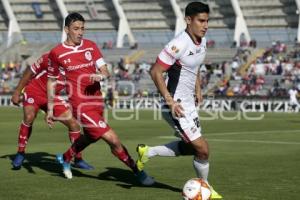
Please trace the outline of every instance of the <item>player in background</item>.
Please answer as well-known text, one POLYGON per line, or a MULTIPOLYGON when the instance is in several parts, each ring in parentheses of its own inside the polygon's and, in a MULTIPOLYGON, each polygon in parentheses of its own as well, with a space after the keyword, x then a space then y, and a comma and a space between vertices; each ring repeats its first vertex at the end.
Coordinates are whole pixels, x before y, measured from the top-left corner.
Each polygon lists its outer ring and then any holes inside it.
MULTIPOLYGON (((32 132, 32 127, 35 119, 39 110, 47 111, 47 93, 46 89, 47 79, 48 57, 48 52, 40 57, 37 61, 25 70, 22 77, 19 82, 12 96, 11 100, 14 105, 19 105, 19 103, 23 102, 23 120, 20 126, 19 132, 18 143, 18 148, 17 153, 12 163, 14 169, 20 169, 25 158, 25 149, 32 132), (24 88, 24 94, 21 93, 24 88)), ((68 128, 70 141, 73 143, 76 139, 80 137, 80 127, 76 120, 72 115, 66 102, 57 96, 55 99, 56 103, 54 110, 55 116, 63 120, 59 121, 64 124, 68 128)), ((93 169, 93 167, 88 164, 83 160, 80 152, 78 152, 75 157, 74 164, 75 167, 85 169, 93 169)), ((60 81, 56 88, 56 95, 64 88, 64 81, 61 75, 58 76, 60 81)))
POLYGON ((296 87, 294 86, 288 91, 289 95, 289 103, 292 108, 292 111, 296 112, 297 111, 298 111, 300 106, 297 99, 298 91, 296 87))
POLYGON ((73 178, 70 166, 70 162, 74 154, 80 152, 92 143, 102 139, 110 146, 112 154, 128 166, 137 177, 140 182, 144 185, 152 185, 155 181, 143 171, 139 171, 134 160, 132 159, 124 145, 120 141, 116 133, 109 126, 105 121, 103 116, 104 104, 99 81, 109 77, 109 73, 106 64, 100 51, 94 42, 83 38, 85 21, 83 17, 78 13, 71 13, 66 17, 64 30, 67 32, 67 40, 52 49, 49 56, 50 62, 48 69, 48 102, 47 123, 52 123, 53 112, 52 114, 55 83, 59 73, 59 69, 64 70, 67 84, 67 92, 69 95, 69 101, 72 107, 73 114, 81 124, 85 134, 78 138, 69 149, 63 154, 58 154, 57 159, 62 166, 64 175, 69 179, 73 178))
MULTIPOLYGON (((158 56, 156 62, 152 67, 150 72, 153 80, 164 100, 163 109, 163 117, 176 132, 180 136, 181 140, 174 141, 170 143, 159 146, 150 147, 143 144, 137 146, 138 157, 137 164, 140 170, 144 169, 144 164, 151 158, 158 156, 167 156, 194 155, 193 165, 198 177, 204 179, 208 184, 209 164, 209 150, 207 141, 203 137, 199 121, 198 113, 196 107, 202 100, 199 69, 205 58, 206 52, 206 42, 205 35, 208 29, 209 9, 208 5, 198 2, 193 2, 188 4, 185 10, 185 19, 187 24, 187 28, 168 43, 158 56), (165 82, 162 74, 166 72, 168 76, 165 82)), ((220 199, 222 198, 211 186, 212 194, 212 199, 220 199)))

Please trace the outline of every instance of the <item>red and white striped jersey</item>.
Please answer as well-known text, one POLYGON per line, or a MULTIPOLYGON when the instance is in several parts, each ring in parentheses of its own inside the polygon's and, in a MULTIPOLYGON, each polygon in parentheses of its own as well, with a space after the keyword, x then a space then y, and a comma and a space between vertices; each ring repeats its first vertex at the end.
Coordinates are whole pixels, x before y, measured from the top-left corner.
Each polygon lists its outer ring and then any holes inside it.
POLYGON ((49 57, 48 76, 52 78, 57 78, 60 70, 65 71, 66 87, 67 91, 69 100, 74 110, 78 108, 78 106, 86 104, 91 104, 103 101, 100 89, 100 83, 96 82, 92 83, 90 79, 90 75, 96 73, 97 67, 102 67, 105 63, 101 53, 95 43, 87 39, 83 39, 80 45, 76 46, 69 46, 63 43, 58 45, 50 51, 49 57))

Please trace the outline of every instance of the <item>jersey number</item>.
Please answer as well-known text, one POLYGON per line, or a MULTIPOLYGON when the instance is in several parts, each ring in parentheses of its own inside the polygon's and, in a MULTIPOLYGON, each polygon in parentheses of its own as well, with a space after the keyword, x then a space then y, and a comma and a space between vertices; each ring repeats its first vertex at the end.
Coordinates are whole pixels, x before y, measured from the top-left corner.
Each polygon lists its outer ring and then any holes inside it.
POLYGON ((197 117, 193 119, 194 122, 198 129, 200 127, 200 123, 198 117, 197 117))

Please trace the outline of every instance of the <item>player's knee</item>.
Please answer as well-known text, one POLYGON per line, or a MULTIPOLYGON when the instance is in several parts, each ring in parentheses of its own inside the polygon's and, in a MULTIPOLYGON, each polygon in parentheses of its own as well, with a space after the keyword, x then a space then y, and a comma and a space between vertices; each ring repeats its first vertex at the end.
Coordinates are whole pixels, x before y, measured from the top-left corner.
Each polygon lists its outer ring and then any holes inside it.
POLYGON ((208 160, 209 156, 209 151, 207 146, 202 146, 195 149, 195 156, 200 160, 208 160))
POLYGON ((71 119, 70 121, 69 119, 68 126, 69 130, 72 131, 76 131, 80 130, 80 126, 79 125, 75 119, 71 119))
POLYGON ((122 148, 122 145, 118 137, 116 137, 112 139, 110 145, 112 149, 118 149, 122 148))
POLYGON ((35 114, 33 113, 25 113, 24 116, 24 123, 28 125, 31 125, 33 122, 35 118, 35 114))
POLYGON ((113 130, 109 130, 109 131, 102 136, 102 137, 105 141, 111 148, 111 149, 115 149, 121 147, 122 147, 122 145, 120 141, 118 136, 117 135, 113 130))
POLYGON ((122 146, 122 145, 117 135, 113 132, 110 134, 110 136, 107 141, 110 146, 112 150, 117 150, 123 147, 122 146))

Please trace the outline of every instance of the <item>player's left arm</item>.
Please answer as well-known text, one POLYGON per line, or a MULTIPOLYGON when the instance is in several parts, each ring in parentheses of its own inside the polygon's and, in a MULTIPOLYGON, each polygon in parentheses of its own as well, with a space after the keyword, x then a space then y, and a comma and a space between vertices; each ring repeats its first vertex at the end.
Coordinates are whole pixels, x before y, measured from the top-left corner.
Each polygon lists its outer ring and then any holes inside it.
POLYGON ((110 74, 106 64, 103 65, 99 67, 96 68, 98 69, 96 73, 91 75, 90 78, 91 81, 94 82, 99 82, 104 80, 110 77, 110 74))
POLYGON ((197 75, 197 77, 195 87, 195 99, 196 107, 197 105, 198 107, 203 100, 203 98, 201 88, 201 81, 200 70, 199 68, 197 75))
POLYGON ((95 64, 97 69, 97 73, 91 75, 90 78, 91 81, 93 82, 97 81, 96 82, 102 81, 110 77, 110 74, 108 69, 107 66, 106 62, 105 62, 102 54, 98 47, 94 44, 93 58, 95 59, 95 64))

